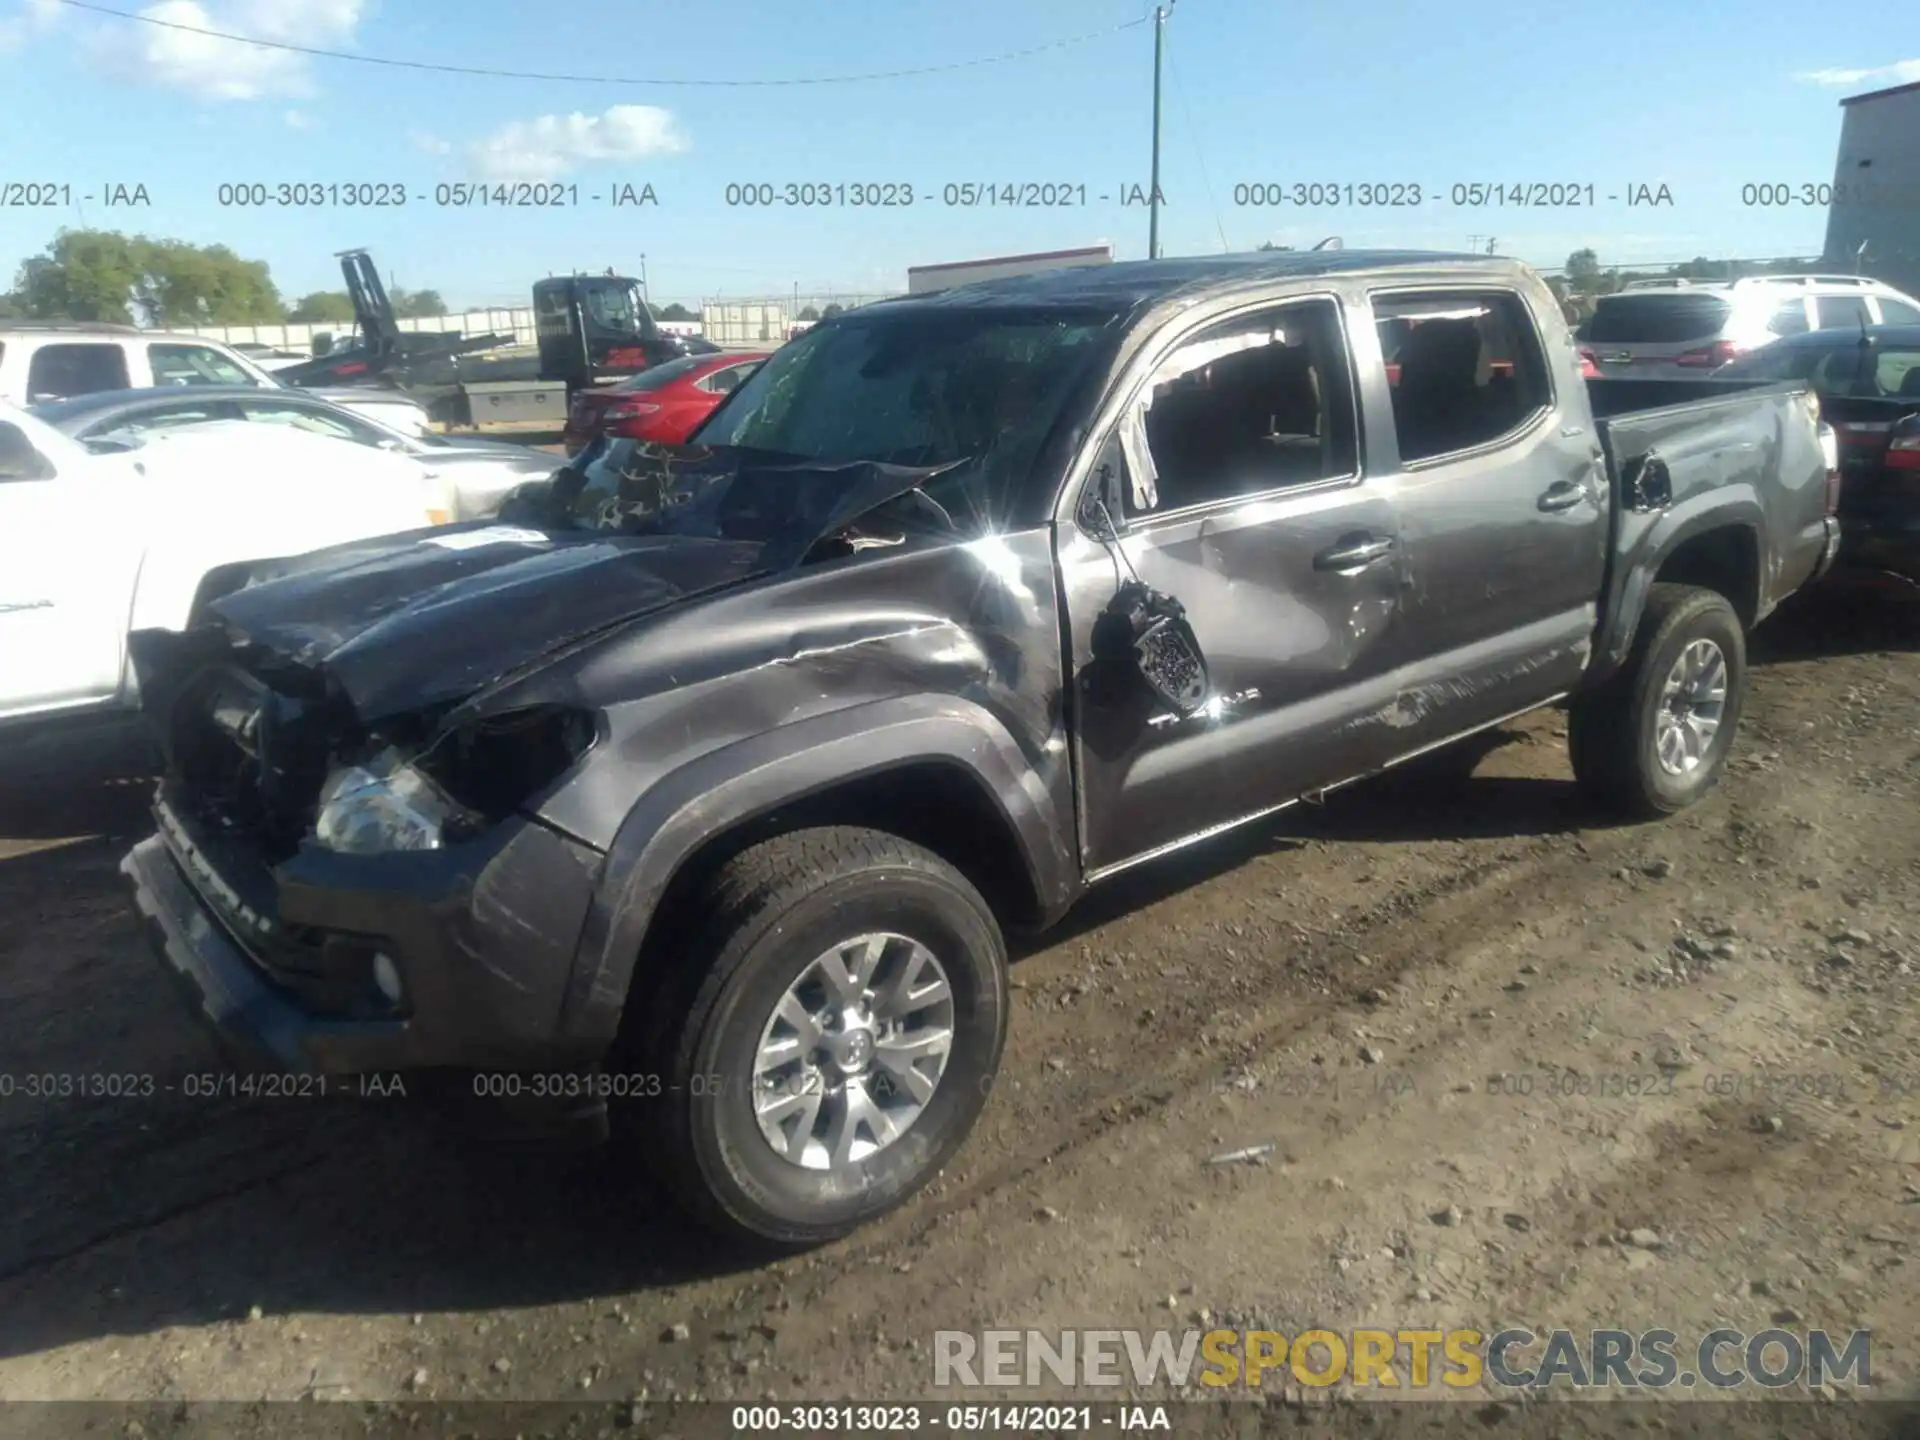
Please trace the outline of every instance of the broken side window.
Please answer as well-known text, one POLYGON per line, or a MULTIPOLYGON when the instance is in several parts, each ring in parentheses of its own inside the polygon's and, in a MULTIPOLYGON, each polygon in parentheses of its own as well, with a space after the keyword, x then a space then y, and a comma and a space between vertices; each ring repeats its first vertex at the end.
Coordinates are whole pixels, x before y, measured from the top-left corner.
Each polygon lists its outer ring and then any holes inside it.
POLYGON ((1331 300, 1314 300, 1285 305, 1210 327, 1177 348, 1156 370, 1121 434, 1128 453, 1130 513, 1168 512, 1218 500, 1249 496, 1357 473, 1357 427, 1351 375, 1338 308, 1331 300))
POLYGON ((1401 461, 1411 462, 1489 444, 1523 427, 1553 402, 1542 343, 1530 313, 1520 295, 1506 291, 1396 292, 1374 298, 1374 313, 1387 366, 1401 461))

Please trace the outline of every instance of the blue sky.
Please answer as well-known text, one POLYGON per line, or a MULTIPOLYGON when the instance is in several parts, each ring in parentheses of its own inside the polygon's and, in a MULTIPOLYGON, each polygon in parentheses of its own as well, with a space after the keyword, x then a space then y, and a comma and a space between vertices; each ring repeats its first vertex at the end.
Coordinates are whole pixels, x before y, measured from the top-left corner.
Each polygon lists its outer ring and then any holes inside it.
MULTIPOLYGON (((0 0, 0 85, 15 121, 0 181, 69 184, 74 205, 0 209, 0 280, 66 225, 104 225, 231 247, 269 263, 284 295, 339 286, 333 251, 365 245, 399 285, 438 288, 452 304, 524 303, 530 279, 553 270, 645 267, 655 300, 901 288, 908 265, 1111 241, 1121 259, 1145 254, 1148 216, 1117 197, 1147 180, 1152 35, 1142 0, 932 0, 651 0, 577 5, 481 0, 167 0, 139 11, 190 28, 167 30, 43 0, 0 0), (773 80, 944 65, 1103 30, 1102 38, 1005 63, 868 83, 727 88, 569 83, 435 75, 238 47, 191 28, 452 65, 667 79, 773 80), (244 209, 219 205, 220 182, 397 182, 412 199, 400 210, 244 209), (917 197, 909 208, 747 209, 725 203, 729 182, 908 183, 917 197), (578 184, 580 206, 525 211, 435 206, 438 184, 508 177, 578 184), (1086 186, 1087 204, 1052 209, 950 208, 940 202, 948 183, 1034 182, 1086 186), (617 211, 584 198, 621 182, 653 185, 658 206, 617 211), (107 210, 98 198, 114 183, 147 187, 149 208, 107 210)), ((1178 0, 1167 26, 1162 248, 1173 255, 1343 236, 1348 244, 1460 249, 1475 235, 1541 265, 1589 244, 1608 262, 1815 252, 1825 234, 1823 208, 1743 206, 1743 184, 1829 182, 1843 96, 1920 78, 1900 40, 1908 4, 1863 0, 1841 25, 1813 24, 1804 3, 1758 0, 1679 6, 1653 0, 1470 9, 1405 0, 1178 0), (1248 182, 1420 184, 1420 208, 1236 206, 1234 187, 1248 182), (1450 204, 1449 186, 1470 183, 1594 185, 1594 209, 1479 209, 1450 204), (1664 183, 1674 203, 1637 209, 1606 197, 1664 183)))

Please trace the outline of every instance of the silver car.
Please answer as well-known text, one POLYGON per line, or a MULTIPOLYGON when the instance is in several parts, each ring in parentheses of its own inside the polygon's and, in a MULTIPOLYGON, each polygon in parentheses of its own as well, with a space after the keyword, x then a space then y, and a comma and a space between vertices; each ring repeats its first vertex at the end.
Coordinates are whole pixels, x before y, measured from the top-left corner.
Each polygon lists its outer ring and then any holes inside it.
POLYGON ((524 483, 546 477, 565 462, 562 457, 515 443, 409 433, 300 390, 236 386, 195 385, 92 393, 34 406, 31 411, 70 437, 87 442, 110 442, 114 437, 223 420, 241 420, 289 426, 405 454, 420 462, 426 480, 442 482, 446 518, 455 521, 485 518, 497 512, 508 493, 524 483))
POLYGON ((1751 277, 1725 284, 1672 281, 1640 282, 1598 300, 1594 314, 1576 334, 1601 377, 1707 378, 1714 369, 1784 336, 1839 327, 1920 323, 1920 301, 1866 276, 1751 277))

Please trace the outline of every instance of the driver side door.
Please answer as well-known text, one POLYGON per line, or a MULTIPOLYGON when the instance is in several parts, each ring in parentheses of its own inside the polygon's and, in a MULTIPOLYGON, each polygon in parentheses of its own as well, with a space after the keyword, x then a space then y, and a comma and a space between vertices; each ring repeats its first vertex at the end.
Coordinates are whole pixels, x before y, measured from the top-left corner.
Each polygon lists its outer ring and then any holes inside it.
POLYGON ((1103 542, 1079 499, 1056 529, 1071 632, 1083 867, 1095 879, 1389 762, 1402 746, 1392 718, 1393 668, 1403 657, 1400 612, 1406 582, 1393 483, 1372 478, 1362 464, 1354 370, 1342 298, 1328 295, 1274 304, 1194 327, 1147 362, 1096 454, 1092 469, 1117 470, 1125 515, 1113 515, 1118 538, 1103 542), (1093 630, 1124 580, 1135 577, 1182 604, 1211 676, 1208 701, 1194 717, 1174 715, 1131 676, 1094 657, 1093 630))

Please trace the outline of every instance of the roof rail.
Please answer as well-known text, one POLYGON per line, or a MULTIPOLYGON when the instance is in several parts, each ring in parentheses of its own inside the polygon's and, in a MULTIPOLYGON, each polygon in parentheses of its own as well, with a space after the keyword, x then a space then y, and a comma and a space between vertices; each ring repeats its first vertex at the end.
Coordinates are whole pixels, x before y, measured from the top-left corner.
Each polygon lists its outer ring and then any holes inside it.
POLYGON ((1744 277, 1733 283, 1737 286, 1756 287, 1767 285, 1787 285, 1794 286, 1829 285, 1847 288, 1866 289, 1878 288, 1879 282, 1869 277, 1854 275, 1824 274, 1796 274, 1792 275, 1767 276, 1761 275, 1744 277))
POLYGON ((136 334, 141 332, 139 328, 129 324, 106 322, 60 321, 0 321, 0 329, 15 331, 46 331, 50 332, 136 334))
POLYGON ((1622 287, 1622 292, 1644 290, 1694 288, 1697 282, 1684 278, 1658 278, 1631 281, 1622 287))

